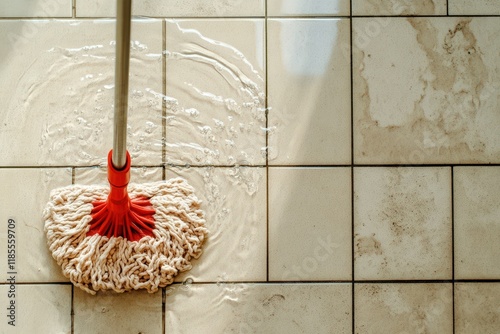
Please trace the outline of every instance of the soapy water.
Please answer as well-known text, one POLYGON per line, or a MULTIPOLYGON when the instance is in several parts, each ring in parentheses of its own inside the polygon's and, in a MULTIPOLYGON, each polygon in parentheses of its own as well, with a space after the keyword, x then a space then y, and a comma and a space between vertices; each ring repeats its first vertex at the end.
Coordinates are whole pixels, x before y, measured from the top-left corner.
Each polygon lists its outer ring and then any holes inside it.
MULTIPOLYGON (((139 41, 133 41, 131 47, 129 103, 127 145, 134 165, 266 165, 266 116, 264 80, 244 54, 229 44, 206 37, 194 29, 184 29, 175 22, 169 22, 168 30, 172 36, 172 42, 162 54, 151 52, 149 46, 139 41), (163 60, 166 59, 167 93, 163 94, 161 73, 163 60)), ((36 105, 36 99, 44 99, 47 93, 60 96, 49 104, 54 114, 48 116, 39 143, 40 154, 38 164, 43 165, 106 165, 106 154, 112 146, 112 132, 114 89, 114 40, 105 44, 89 45, 71 49, 55 47, 50 48, 46 54, 54 60, 48 71, 48 78, 31 86, 29 101, 36 105), (61 92, 50 91, 49 84, 63 80, 67 83, 61 92)))
POLYGON ((164 53, 166 58, 167 96, 164 96, 166 107, 166 164, 223 165, 264 165, 266 158, 265 140, 266 136, 266 117, 264 80, 254 65, 236 48, 226 43, 203 36, 198 30, 182 28, 177 21, 167 21, 167 49, 164 53))
MULTIPOLYGON (((93 45, 70 49, 55 47, 48 50, 49 56, 56 59, 49 69, 47 81, 40 83, 29 96, 33 104, 38 104, 32 100, 45 98, 45 94, 59 94, 59 99, 51 100, 50 108, 53 115, 48 115, 39 143, 40 152, 38 164, 87 166, 91 165, 106 165, 107 152, 112 148, 113 103, 114 97, 114 41, 110 41, 107 45, 93 45), (53 92, 46 86, 63 79, 67 84, 62 92, 53 92)), ((152 94, 144 94, 140 88, 145 85, 154 84, 152 71, 161 69, 161 54, 152 54, 148 52, 148 47, 138 41, 133 41, 131 48, 131 81, 128 118, 128 149, 135 164, 156 165, 161 164, 161 133, 161 101, 152 94)))

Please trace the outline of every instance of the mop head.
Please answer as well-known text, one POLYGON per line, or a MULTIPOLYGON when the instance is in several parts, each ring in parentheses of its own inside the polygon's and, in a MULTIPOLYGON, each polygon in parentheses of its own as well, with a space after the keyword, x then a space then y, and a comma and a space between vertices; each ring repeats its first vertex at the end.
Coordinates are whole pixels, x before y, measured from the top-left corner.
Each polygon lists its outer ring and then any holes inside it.
POLYGON ((53 190, 48 203, 44 211, 45 229, 48 245, 53 257, 62 268, 63 274, 75 285, 92 294, 100 290, 113 290, 117 292, 123 292, 131 290, 144 289, 151 293, 173 282, 175 276, 179 273, 191 269, 190 259, 199 257, 202 252, 202 244, 207 234, 203 212, 200 208, 200 202, 194 194, 193 188, 182 178, 176 178, 167 181, 143 184, 128 184, 130 198, 148 198, 154 210, 152 236, 145 236, 136 241, 131 241, 123 237, 106 236, 89 233, 94 202, 105 200, 109 192, 109 186, 92 186, 74 185, 53 190))

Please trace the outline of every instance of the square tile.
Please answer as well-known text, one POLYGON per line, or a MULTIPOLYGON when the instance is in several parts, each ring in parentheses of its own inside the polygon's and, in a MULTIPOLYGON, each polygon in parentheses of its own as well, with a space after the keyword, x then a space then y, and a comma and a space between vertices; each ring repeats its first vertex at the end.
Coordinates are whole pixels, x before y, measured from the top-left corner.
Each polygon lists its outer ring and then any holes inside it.
MULTIPOLYGON (((14 1, 10 1, 0 6, 0 17, 7 17, 11 18, 16 17, 72 17, 72 0, 53 0, 49 1, 45 0, 18 0, 14 1)), ((29 30, 21 31, 29 35, 29 30)))
POLYGON ((461 334, 478 333, 485 334, 495 334, 499 332, 500 328, 500 283, 457 283, 455 286, 455 334, 461 334))
MULTIPOLYGON (((133 2, 132 14, 140 16, 165 17, 224 17, 247 16, 264 16, 264 0, 215 0, 211 1, 201 0, 170 0, 166 1, 158 0, 145 0, 133 2)), ((92 1, 76 1, 76 17, 116 17, 116 2, 112 1, 98 0, 92 1)))
POLYGON ((314 16, 330 16, 334 15, 343 16, 349 16, 350 6, 349 0, 316 0, 312 1, 296 0, 268 0, 267 3, 268 15, 273 16, 305 16, 309 15, 314 16))
MULTIPOLYGON (((0 22, 0 29, 5 32, 0 37, 0 43, 9 47, 1 48, 0 54, 4 60, 0 72, 0 76, 11 83, 0 90, 0 142, 8 144, 3 151, 1 164, 5 166, 76 166, 95 165, 105 162, 107 154, 112 146, 112 129, 114 90, 114 54, 115 24, 112 20, 80 21, 42 21, 38 20, 20 21, 11 20, 0 22), (29 35, 18 35, 24 29, 28 29, 29 35), (59 37, 64 30, 64 38, 59 37)), ((162 92, 162 25, 160 20, 133 21, 130 73, 129 124, 128 147, 135 164, 160 164, 162 160, 161 97, 156 92, 162 92)))
MULTIPOLYGON (((0 183, 2 187, 0 194, 0 215, 3 222, 0 226, 0 245, 7 245, 8 234, 15 235, 14 241, 16 260, 14 268, 8 267, 7 261, 0 261, 0 272, 5 273, 12 271, 17 272, 17 282, 66 282, 67 280, 62 274, 60 268, 53 259, 47 244, 44 228, 43 211, 49 199, 50 191, 58 187, 71 184, 71 170, 59 168, 55 169, 16 169, 0 169, 0 183), (9 219, 13 220, 13 229, 9 227, 7 223, 9 219), (8 231, 12 229, 14 233, 8 231)), ((0 247, 0 255, 2 259, 7 259, 7 247, 0 247)), ((0 282, 6 282, 7 276, 1 275, 0 282)))
POLYGON ((343 280, 351 280, 352 266, 351 259, 352 255, 351 236, 352 225, 351 214, 351 168, 270 168, 269 173, 269 279, 277 281, 343 280))
POLYGON ((207 165, 265 165, 266 128, 265 114, 264 19, 204 20, 167 20, 166 25, 166 103, 167 107, 166 130, 166 162, 174 164, 207 165))
POLYGON ((98 292, 97 295, 91 295, 78 288, 74 288, 74 333, 109 333, 110 331, 116 333, 143 333, 160 334, 162 331, 162 291, 150 295, 145 291, 135 291, 119 294, 112 292, 98 292))
POLYGON ((266 168, 248 167, 236 167, 234 168, 172 168, 167 170, 166 179, 179 176, 184 178, 194 187, 196 196, 202 200, 201 209, 205 211, 206 226, 209 231, 208 236, 203 245, 203 253, 199 259, 192 260, 193 268, 189 271, 181 274, 176 278, 177 282, 187 281, 204 282, 231 281, 264 281, 266 277, 266 238, 267 234, 266 217, 266 168))
POLYGON ((209 334, 232 333, 352 333, 351 304, 352 299, 351 294, 352 288, 350 284, 235 284, 177 285, 167 291, 165 320, 167 333, 204 333, 209 334))
POLYGON ((455 277, 459 279, 500 279, 500 222, 500 207, 497 202, 500 197, 500 167, 455 167, 454 174, 454 187, 455 213, 454 217, 455 257, 455 277))
POLYGON ((2 320, 0 323, 0 331, 2 334, 21 333, 71 333, 71 285, 47 284, 49 285, 16 285, 14 289, 9 285, 0 285, 0 293, 2 297, 2 320), (14 319, 10 318, 11 312, 5 309, 11 305, 10 301, 14 301, 14 319), (15 294, 14 298, 9 298, 8 294, 15 294), (8 321, 13 321, 14 326, 10 325, 8 321))
POLYGON ((354 168, 354 180, 355 278, 363 280, 395 280, 452 279, 452 270, 451 174, 449 168, 442 167, 414 168, 410 167, 394 168, 370 167, 370 168, 354 168))
POLYGON ((449 14, 452 15, 500 15, 500 3, 496 0, 476 0, 472 1, 468 0, 449 0, 449 14))
POLYGON ((443 283, 435 284, 408 284, 355 284, 355 334, 417 333, 453 334, 453 297, 452 284, 443 283))
POLYGON ((354 155, 356 163, 367 164, 500 163, 500 115, 497 111, 500 106, 500 65, 498 61, 498 51, 500 47, 500 18, 460 18, 456 17, 422 18, 361 18, 353 20, 353 55, 354 155))
POLYGON ((447 0, 421 0, 417 1, 399 0, 352 0, 352 5, 353 15, 399 15, 403 16, 408 15, 447 15, 447 0))
POLYGON ((350 73, 350 22, 345 19, 274 19, 268 21, 268 84, 269 122, 271 129, 269 140, 270 164, 298 164, 303 165, 334 164, 351 164, 351 111, 350 94, 351 90, 350 73))

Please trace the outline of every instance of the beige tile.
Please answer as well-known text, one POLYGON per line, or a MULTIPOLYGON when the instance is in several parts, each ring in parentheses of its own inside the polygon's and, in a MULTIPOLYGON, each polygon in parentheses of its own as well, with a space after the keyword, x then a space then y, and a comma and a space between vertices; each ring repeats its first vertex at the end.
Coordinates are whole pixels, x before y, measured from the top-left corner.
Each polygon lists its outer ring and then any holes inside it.
POLYGON ((468 0, 449 0, 449 14, 452 15, 500 15, 500 3, 496 0, 476 0, 472 1, 468 0))
MULTIPOLYGON (((264 0, 217 0, 213 1, 197 0, 171 0, 167 1, 155 0, 134 1, 132 11, 133 15, 159 17, 224 17, 247 16, 264 16, 264 0)), ((116 2, 112 1, 97 0, 91 1, 77 1, 76 6, 76 13, 77 17, 114 17, 116 14, 116 2)))
POLYGON ((203 246, 203 253, 199 259, 192 261, 193 267, 190 271, 182 274, 177 277, 176 281, 188 281, 192 280, 196 282, 237 281, 262 281, 266 279, 266 173, 265 168, 247 167, 237 168, 179 168, 167 170, 167 179, 180 176, 186 179, 195 189, 195 193, 202 201, 202 208, 206 215, 206 226, 210 232, 203 246))
POLYGON ((352 6, 353 15, 447 15, 447 0, 422 0, 418 1, 400 0, 352 0, 352 6))
POLYGON ((500 115, 497 111, 500 106, 500 67, 498 60, 500 18, 380 18, 353 19, 354 141, 355 163, 393 163, 416 164, 441 163, 480 163, 500 162, 500 115))
POLYGON ((451 243, 451 177, 449 168, 414 168, 410 167, 394 168, 355 168, 354 173, 354 183, 355 279, 395 280, 424 279, 451 279, 452 256, 451 243))
POLYGON ((22 333, 71 333, 71 285, 67 285, 49 284, 50 285, 16 285, 14 289, 9 285, 0 285, 0 293, 2 297, 2 320, 0 323, 0 330, 1 334, 22 333), (14 319, 10 318, 11 312, 6 310, 12 300, 14 301, 14 319), (16 295, 11 299, 8 295, 13 293, 16 295), (7 322, 14 321, 14 327, 7 322))
POLYGON ((456 167, 454 173, 454 204, 455 213, 454 217, 455 255, 455 277, 459 279, 500 279, 500 274, 500 229, 500 207, 497 202, 500 197, 500 167, 456 167))
MULTIPOLYGON (((112 145, 112 136, 115 26, 112 20, 87 21, 41 21, 37 20, 19 21, 10 20, 0 22, 0 28, 4 33, 0 35, 0 44, 8 46, 0 50, 1 59, 0 76, 9 82, 0 92, 0 143, 9 143, 2 152, 2 165, 27 166, 93 165, 105 162, 107 154, 112 145)), ((133 159, 133 164, 161 164, 161 138, 161 97, 152 92, 162 92, 161 58, 162 44, 162 26, 160 20, 146 20, 133 22, 131 62, 128 147, 133 159)))
POLYGON ((204 333, 209 334, 232 333, 351 333, 351 294, 352 288, 350 284, 290 284, 286 285, 270 284, 235 284, 195 285, 187 286, 183 285, 174 287, 167 291, 166 306, 166 333, 204 333))
POLYGON ((150 295, 145 291, 136 291, 120 294, 112 292, 100 292, 94 296, 87 293, 80 289, 74 288, 74 333, 143 333, 160 334, 162 330, 162 291, 150 295))
POLYGON ((313 1, 291 0, 267 0, 268 15, 275 16, 313 15, 315 16, 330 15, 349 16, 350 7, 349 0, 317 0, 313 1))
POLYGON ((225 165, 244 164, 261 165, 265 163, 265 116, 264 21, 259 19, 215 20, 167 20, 166 55, 167 98, 166 163, 204 165, 208 164, 225 165))
POLYGON ((14 1, 11 1, 0 6, 0 17, 72 17, 72 0, 52 0, 48 1, 40 0, 18 0, 14 1))
MULTIPOLYGON (((9 234, 15 235, 14 241, 15 248, 16 260, 14 268, 10 268, 7 261, 0 261, 0 272, 5 273, 12 271, 17 272, 17 282, 64 282, 68 280, 61 274, 61 270, 53 259, 48 248, 44 231, 43 210, 49 199, 49 194, 52 189, 71 184, 71 170, 62 169, 0 169, 0 183, 2 187, 0 193, 0 212, 3 222, 0 226, 0 245, 7 245, 7 239, 9 234), (8 232, 9 228, 7 222, 10 218, 14 221, 13 233, 8 232)), ((0 247, 0 255, 2 259, 7 259, 7 247, 0 247)), ((4 275, 0 277, 0 282, 4 282, 8 278, 4 275)))
POLYGON ((485 334, 495 334, 499 332, 500 326, 500 283, 457 283, 455 286, 455 334, 461 334, 478 333, 485 334))
POLYGON ((350 168, 270 168, 269 174, 269 280, 286 281, 333 280, 347 280, 351 278, 352 268, 351 256, 352 252, 351 243, 351 173, 350 168))
POLYGON ((453 333, 453 298, 452 285, 445 283, 437 284, 356 284, 355 289, 355 333, 359 334, 411 333, 424 333, 447 334, 453 333))
POLYGON ((351 143, 350 70, 349 21, 344 19, 276 19, 268 21, 268 59, 269 69, 268 76, 270 138, 270 164, 351 164, 351 143))

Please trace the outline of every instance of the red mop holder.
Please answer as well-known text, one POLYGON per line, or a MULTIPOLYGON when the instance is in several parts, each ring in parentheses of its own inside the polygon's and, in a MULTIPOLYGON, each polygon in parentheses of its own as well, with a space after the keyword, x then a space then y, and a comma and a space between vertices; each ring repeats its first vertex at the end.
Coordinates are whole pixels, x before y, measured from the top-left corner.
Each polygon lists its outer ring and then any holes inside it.
POLYGON ((126 154, 126 163, 123 169, 119 170, 115 169, 112 162, 112 149, 108 155, 108 179, 110 186, 110 191, 107 199, 92 202, 93 208, 91 213, 92 219, 87 236, 91 236, 96 234, 110 238, 113 237, 123 237, 131 241, 137 241, 146 236, 154 237, 153 230, 155 227, 155 221, 153 215, 156 213, 148 198, 144 197, 130 198, 128 194, 127 187, 130 180, 130 173, 131 159, 128 150, 126 154))

